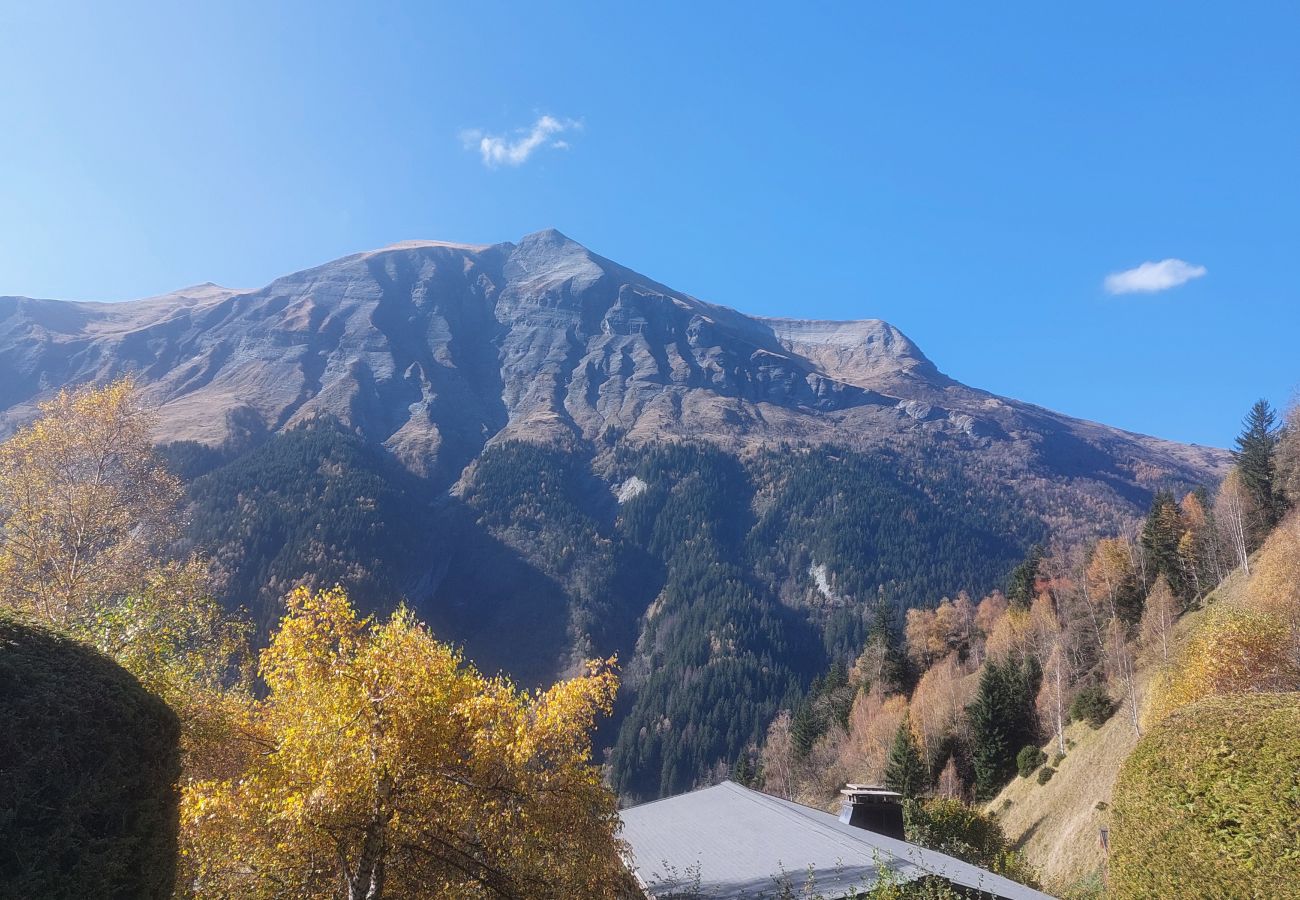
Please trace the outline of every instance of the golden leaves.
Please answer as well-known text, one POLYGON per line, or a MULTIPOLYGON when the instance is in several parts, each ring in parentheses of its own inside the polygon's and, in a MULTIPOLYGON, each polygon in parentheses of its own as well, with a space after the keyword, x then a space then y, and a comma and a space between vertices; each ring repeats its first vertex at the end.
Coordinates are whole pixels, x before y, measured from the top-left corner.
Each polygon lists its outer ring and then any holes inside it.
POLYGON ((519 690, 506 679, 485 677, 436 639, 403 607, 383 623, 358 617, 341 588, 315 592, 298 589, 287 599, 285 617, 260 663, 269 694, 252 711, 250 731, 267 746, 236 776, 190 786, 184 800, 187 846, 203 894, 214 896, 334 896, 347 879, 365 879, 380 858, 387 891, 396 896, 475 896, 501 890, 534 896, 601 895, 592 885, 619 883, 614 800, 590 762, 590 732, 597 716, 610 711, 618 683, 613 660, 591 662, 586 674, 535 694, 519 690))
POLYGON ((153 417, 142 407, 132 381, 126 378, 104 387, 65 390, 40 406, 42 416, 0 446, 0 594, 9 602, 61 627, 77 623, 93 600, 120 596, 138 584, 140 575, 152 567, 164 547, 179 534, 178 506, 182 495, 180 482, 168 472, 152 449, 153 417))
POLYGON ((1234 602, 1224 601, 1210 608, 1156 680, 1145 718, 1155 724, 1178 708, 1210 695, 1300 690, 1300 575, 1300 514, 1292 514, 1274 529, 1252 564, 1252 573, 1241 596, 1234 602))
POLYGON ((165 551, 180 532, 181 485, 166 469, 152 447, 153 416, 142 406, 132 380, 124 379, 106 386, 65 390, 40 406, 41 416, 0 446, 0 600, 65 630, 113 657, 174 709, 181 718, 186 765, 191 771, 229 768, 230 751, 224 744, 240 701, 228 692, 245 681, 237 667, 245 657, 247 628, 211 599, 209 566, 198 558, 167 562, 165 551))
POLYGON ((1146 722, 1158 723, 1176 709, 1207 696, 1226 694, 1294 690, 1300 687, 1300 665, 1297 661, 1291 630, 1285 622, 1270 613, 1228 606, 1214 607, 1186 642, 1174 664, 1159 674, 1144 716, 1146 722))

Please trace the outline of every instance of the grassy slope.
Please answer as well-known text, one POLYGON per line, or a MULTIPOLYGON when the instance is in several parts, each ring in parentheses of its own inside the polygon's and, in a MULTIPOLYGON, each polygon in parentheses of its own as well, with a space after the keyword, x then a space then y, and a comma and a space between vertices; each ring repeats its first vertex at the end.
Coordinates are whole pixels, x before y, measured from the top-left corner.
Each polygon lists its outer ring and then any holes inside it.
MULTIPOLYGON (((1110 810, 1097 810, 1098 802, 1110 805, 1112 789, 1122 764, 1137 742, 1126 703, 1097 731, 1084 723, 1074 723, 1067 727, 1066 738, 1075 742, 1053 778, 1045 785, 1039 785, 1035 774, 1026 779, 1016 777, 986 808, 997 814, 1009 838, 1023 850, 1030 863, 1040 870, 1047 890, 1064 897, 1096 897, 1103 879, 1105 859, 1099 843, 1099 829, 1110 826, 1110 810)), ((1235 602, 1247 582, 1241 572, 1232 574, 1211 596, 1210 602, 1235 602)), ((1203 615, 1198 611, 1184 616, 1177 625, 1178 638, 1183 638, 1203 615)), ((1149 663, 1139 668, 1139 703, 1157 666, 1149 663)), ((1043 747, 1050 759, 1058 750, 1054 740, 1043 747)))
MULTIPOLYGON (((1112 789, 1122 763, 1137 742, 1127 708, 1122 708, 1101 728, 1095 731, 1085 723, 1074 723, 1067 728, 1066 737, 1075 743, 1050 782, 1039 786, 1036 777, 1014 779, 988 806, 989 812, 996 812, 1009 838, 1018 844, 1032 864, 1041 871, 1045 885, 1054 892, 1069 897, 1072 887, 1103 867, 1104 859, 1099 843, 1099 829, 1109 824, 1109 812, 1096 809, 1098 802, 1110 803, 1112 789)), ((1051 755, 1058 750, 1054 742, 1044 748, 1051 755)))

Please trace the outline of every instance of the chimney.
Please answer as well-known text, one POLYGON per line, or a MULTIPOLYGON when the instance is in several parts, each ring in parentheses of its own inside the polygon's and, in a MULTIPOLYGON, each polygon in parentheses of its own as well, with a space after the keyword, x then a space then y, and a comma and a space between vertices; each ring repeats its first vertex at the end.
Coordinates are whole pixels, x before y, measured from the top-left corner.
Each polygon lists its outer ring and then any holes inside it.
POLYGON ((900 840, 906 840, 901 800, 902 796, 881 786, 863 785, 850 783, 840 792, 844 797, 839 819, 843 823, 900 840))

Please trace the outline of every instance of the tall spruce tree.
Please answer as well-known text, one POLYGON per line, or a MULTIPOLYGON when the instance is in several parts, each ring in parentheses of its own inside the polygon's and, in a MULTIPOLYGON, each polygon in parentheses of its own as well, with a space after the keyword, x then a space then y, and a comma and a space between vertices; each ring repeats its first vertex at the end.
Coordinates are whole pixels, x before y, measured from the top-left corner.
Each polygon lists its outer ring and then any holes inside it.
POLYGON ((792 718, 791 733, 794 749, 798 759, 806 758, 811 751, 813 746, 825 731, 824 721, 815 708, 812 698, 805 698, 796 707, 792 718))
POLYGON ((889 753, 884 778, 886 787, 901 794, 905 798, 913 798, 925 792, 929 785, 929 772, 923 760, 910 724, 910 717, 905 716, 896 733, 889 753))
POLYGON ((1045 555, 1042 546, 1035 545, 1029 552, 1025 559, 1015 567, 1009 577, 1006 595, 1012 605, 1022 609, 1028 609, 1032 604, 1036 594, 1036 586, 1040 565, 1045 555))
POLYGON ((1175 596, 1186 599, 1190 596, 1190 590, 1179 548, 1184 529, 1181 512, 1177 501, 1171 492, 1159 491, 1154 497, 1150 511, 1143 528, 1140 541, 1147 560, 1146 575, 1152 585, 1160 575, 1164 575, 1175 596))
POLYGON ((1243 421, 1243 428, 1236 440, 1236 448, 1233 452, 1243 485, 1253 497, 1260 512, 1259 533, 1265 532, 1276 523, 1280 507, 1275 481, 1275 455, 1278 439, 1275 412, 1266 399, 1260 399, 1253 406, 1243 421))
POLYGON ((1038 688, 1039 670, 1033 659, 1000 662, 991 658, 985 665, 975 699, 967 709, 972 738, 972 752, 977 800, 991 799, 1016 773, 1016 755, 1022 747, 1037 742, 1037 725, 1034 703, 1038 688))
POLYGON ((746 787, 753 785, 756 780, 756 772, 747 750, 737 758, 732 768, 731 777, 732 781, 746 787))

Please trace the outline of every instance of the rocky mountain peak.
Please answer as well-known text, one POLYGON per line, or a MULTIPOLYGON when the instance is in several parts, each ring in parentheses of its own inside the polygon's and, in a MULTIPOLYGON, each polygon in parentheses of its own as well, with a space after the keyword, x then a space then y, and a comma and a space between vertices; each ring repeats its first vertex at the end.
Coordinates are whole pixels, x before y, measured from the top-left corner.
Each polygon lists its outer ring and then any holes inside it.
POLYGON ((974 451, 1032 459, 1065 452, 1083 471, 1110 467, 1119 479, 1156 478, 1163 472, 1201 473, 1222 464, 1223 454, 1119 432, 966 387, 948 378, 896 327, 877 319, 843 322, 754 317, 680 293, 594 253, 552 228, 507 244, 481 245, 416 240, 347 257, 278 279, 257 291, 235 291, 207 283, 148 300, 100 304, 0 299, 0 434, 32 414, 35 402, 60 387, 136 373, 161 413, 160 440, 188 439, 208 444, 256 440, 322 414, 332 416, 389 450, 415 471, 452 480, 491 440, 594 442, 613 432, 632 442, 690 438, 735 447, 790 442, 870 447, 905 440, 956 439, 974 451))
POLYGON ((831 376, 865 386, 878 383, 882 380, 906 376, 945 386, 952 383, 901 330, 878 318, 848 321, 831 321, 779 318, 759 319, 771 329, 784 347, 813 361, 831 376))

